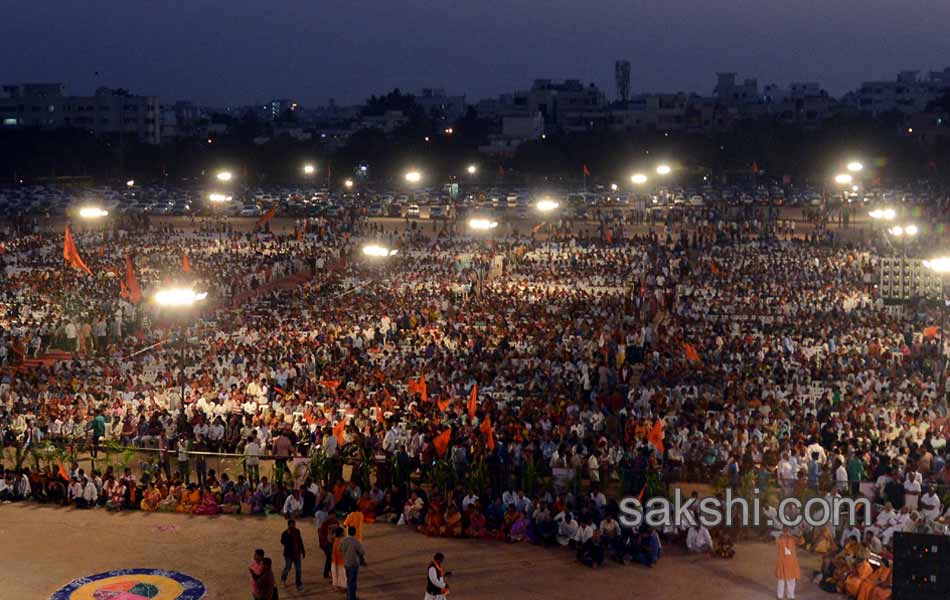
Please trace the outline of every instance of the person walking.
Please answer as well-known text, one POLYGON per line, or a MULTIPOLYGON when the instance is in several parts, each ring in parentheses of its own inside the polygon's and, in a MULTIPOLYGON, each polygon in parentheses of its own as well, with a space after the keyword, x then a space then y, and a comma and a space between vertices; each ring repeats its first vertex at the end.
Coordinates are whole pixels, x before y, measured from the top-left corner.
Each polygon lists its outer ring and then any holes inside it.
POLYGON ((437 552, 434 556, 427 570, 426 592, 423 600, 445 600, 449 590, 445 579, 449 574, 444 571, 444 566, 445 558, 443 553, 437 552))
POLYGON ((344 564, 346 576, 346 600, 357 600, 357 580, 360 566, 366 566, 364 550, 362 544, 356 537, 357 532, 355 527, 350 526, 347 531, 348 536, 340 543, 340 549, 344 558, 344 564))
POLYGON ((790 528, 786 524, 783 528, 782 533, 776 540, 777 557, 775 571, 775 575, 777 579, 777 600, 794 600, 795 594, 796 580, 802 576, 797 558, 797 546, 802 544, 803 540, 799 537, 792 535, 790 528))
POLYGON ((334 533, 339 524, 335 516, 332 512, 328 513, 322 505, 317 513, 318 529, 318 542, 325 555, 325 561, 323 575, 324 579, 331 579, 331 574, 332 556, 334 533))
POLYGON ((285 562, 285 566, 282 572, 281 579, 281 583, 286 585, 286 581, 292 566, 295 571, 295 584, 298 591, 302 591, 302 581, 301 577, 302 563, 302 559, 306 556, 304 544, 300 530, 296 528, 296 523, 294 519, 289 519, 287 529, 281 534, 281 541, 285 562))

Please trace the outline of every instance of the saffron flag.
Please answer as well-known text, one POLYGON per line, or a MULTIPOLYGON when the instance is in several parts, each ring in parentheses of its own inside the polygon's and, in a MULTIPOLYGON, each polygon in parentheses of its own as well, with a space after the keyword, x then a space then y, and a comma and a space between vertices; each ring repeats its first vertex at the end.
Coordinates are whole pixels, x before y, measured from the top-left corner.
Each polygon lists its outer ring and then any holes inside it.
POLYGON ((379 402, 374 402, 376 412, 376 416, 377 420, 380 424, 385 426, 385 419, 382 411, 378 403, 379 402))
POLYGON ((759 172, 759 167, 757 161, 754 161, 752 165, 752 172, 757 175, 759 172))
POLYGON ((338 443, 338 447, 343 447, 345 440, 344 434, 345 428, 345 420, 341 419, 333 428, 333 433, 336 438, 338 443))
POLYGON ((642 503, 646 488, 646 485, 644 485, 641 490, 641 491, 638 495, 638 502, 642 503))
POLYGON ((139 303, 142 299, 142 295, 134 272, 134 268, 131 257, 127 254, 125 258, 125 265, 126 271, 125 282, 128 293, 128 299, 133 303, 139 303))
POLYGON ((926 338, 932 338, 937 336, 938 332, 938 327, 934 326, 924 328, 923 335, 926 338))
POLYGON ((658 419, 648 434, 647 441, 655 447, 661 454, 664 450, 663 440, 664 436, 664 429, 662 421, 658 419))
POLYGON ((504 177, 505 175, 505 170, 503 166, 504 165, 499 164, 499 175, 500 177, 504 177))
POLYGON ((261 227, 274 217, 276 213, 277 209, 277 204, 276 204, 260 217, 256 223, 256 227, 261 227))
POLYGON ((437 399, 437 404, 440 412, 445 412, 448 408, 451 402, 451 399, 442 399, 437 399))
POLYGON ((61 462, 59 464, 58 462, 58 467, 59 475, 67 482, 71 481, 68 473, 61 462))
POLYGON ((92 274, 90 270, 81 258, 76 247, 75 243, 68 224, 65 226, 64 249, 63 255, 66 262, 73 268, 81 270, 90 275, 92 274))
POLYGON ((452 431, 451 428, 447 428, 439 435, 433 439, 433 444, 438 454, 439 458, 443 458, 448 450, 448 446, 451 440, 451 435, 452 431))
POLYGON ((424 377, 424 373, 421 373, 418 380, 410 380, 407 385, 409 394, 419 394, 424 402, 428 400, 426 382, 424 377))
POLYGON ((483 435, 485 435, 487 448, 491 451, 493 451, 495 447, 495 442, 490 416, 486 415, 485 419, 482 423, 479 428, 483 435))
POLYGON ((685 357, 687 361, 696 363, 700 363, 702 362, 701 358, 692 344, 688 343, 684 343, 683 345, 685 353, 685 357))
POLYGON ((474 419, 475 417, 477 405, 477 395, 478 389, 476 383, 471 390, 467 404, 467 408, 468 412, 470 418, 474 419))
POLYGON ((192 272, 192 270, 189 258, 186 252, 182 251, 182 271, 186 273, 192 272))
POLYGON ((591 175, 591 173, 587 165, 585 163, 583 166, 583 173, 585 177, 590 177, 591 175))
POLYGON ((320 382, 321 385, 335 391, 341 384, 341 380, 334 380, 322 379, 320 382))
POLYGON ((721 272, 718 266, 715 261, 710 261, 709 267, 711 272, 715 275, 719 276, 721 272))

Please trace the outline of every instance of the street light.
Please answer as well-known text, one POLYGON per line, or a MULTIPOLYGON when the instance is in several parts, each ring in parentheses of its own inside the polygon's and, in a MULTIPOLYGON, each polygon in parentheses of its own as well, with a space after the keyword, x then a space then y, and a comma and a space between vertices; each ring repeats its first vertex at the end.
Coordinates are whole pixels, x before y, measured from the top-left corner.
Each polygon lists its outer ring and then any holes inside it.
POLYGON ((612 191, 616 191, 618 190, 618 186, 616 183, 612 183, 610 186, 610 187, 612 191))
POLYGON ((643 185, 648 181, 648 177, 644 174, 640 173, 636 173, 631 176, 631 182, 636 185, 643 185))
POLYGON ((216 174, 217 179, 222 182, 230 182, 233 178, 233 174, 229 171, 221 171, 216 174))
POLYGON ((405 179, 408 183, 413 184, 417 183, 421 181, 422 177, 421 173, 413 170, 406 173, 405 175, 405 179))
POLYGON ((390 249, 384 246, 373 244, 368 244, 362 247, 363 254, 370 257, 381 258, 393 256, 398 253, 398 249, 390 249))
POLYGON ((665 164, 661 164, 656 167, 656 173, 659 175, 667 175, 671 173, 672 169, 669 165, 665 164))
POLYGON ((316 167, 312 164, 305 164, 303 167, 303 171, 305 175, 313 175, 316 171, 316 167))
POLYGON ((98 207, 84 207, 79 210, 79 217, 86 219, 95 219, 107 216, 109 212, 98 207))
POLYGON ((547 198, 545 198, 538 201, 536 205, 537 210, 543 213, 547 213, 557 209, 560 206, 558 201, 547 198))
POLYGON ((473 164, 469 164, 466 170, 469 175, 474 175, 477 173, 478 169, 477 165, 473 164))
POLYGON ((862 171, 864 167, 862 163, 857 161, 852 161, 847 164, 847 170, 853 173, 862 171))
POLYGON ((468 221, 469 228, 478 231, 487 231, 496 228, 498 224, 498 222, 483 218, 473 218, 468 221))
POLYGON ((896 211, 890 207, 885 209, 876 209, 869 212, 869 216, 873 219, 878 220, 893 220, 896 216, 896 211))
POLYGON ((348 189, 352 189, 354 185, 354 183, 352 179, 346 179, 344 182, 344 186, 348 189))
POLYGON ((850 174, 843 173, 835 176, 834 180, 837 184, 842 185, 851 185, 853 178, 850 174))
POLYGON ((130 179, 126 182, 126 186, 129 188, 130 188, 134 187, 135 183, 135 181, 130 179))
POLYGON ((905 232, 903 226, 894 226, 887 231, 894 237, 901 237, 905 232))

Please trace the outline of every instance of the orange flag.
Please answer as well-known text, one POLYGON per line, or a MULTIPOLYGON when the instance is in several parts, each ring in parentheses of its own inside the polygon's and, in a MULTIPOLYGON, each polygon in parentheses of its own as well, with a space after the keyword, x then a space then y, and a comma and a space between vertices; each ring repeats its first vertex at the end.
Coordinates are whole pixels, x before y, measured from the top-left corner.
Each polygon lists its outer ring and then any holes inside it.
POLYGON ((192 270, 189 258, 186 252, 182 251, 182 271, 186 273, 192 272, 192 270))
POLYGON ((126 275, 125 280, 127 290, 129 295, 128 299, 133 303, 139 303, 142 299, 142 295, 134 272, 134 268, 131 257, 127 254, 125 260, 126 275))
POLYGON ((648 434, 647 441, 653 445, 661 454, 664 450, 663 438, 664 440, 664 429, 662 421, 658 419, 648 434))
POLYGON ((451 402, 451 399, 443 399, 439 398, 441 399, 437 399, 437 404, 441 412, 445 412, 448 408, 451 402))
POLYGON ((433 443, 440 458, 444 457, 448 449, 451 438, 452 428, 447 428, 439 435, 433 439, 433 443))
POLYGON ((427 401, 428 399, 426 382, 424 377, 424 373, 421 373, 418 380, 410 380, 407 385, 408 391, 411 394, 417 394, 421 396, 423 402, 427 401))
POLYGON ((91 275, 92 273, 81 258, 76 247, 75 243, 68 224, 65 226, 64 249, 63 255, 66 262, 72 267, 83 271, 87 274, 91 275))
POLYGON ((59 463, 58 464, 58 470, 60 475, 64 480, 68 482, 70 478, 68 473, 61 462, 59 463))
POLYGON ((277 209, 276 203, 274 206, 259 218, 256 224, 257 227, 261 227, 274 217, 276 213, 277 209))
POLYGON ((383 412, 380 407, 378 403, 374 401, 374 404, 376 412, 376 418, 380 424, 385 426, 385 419, 383 415, 383 412))
POLYGON ((934 326, 924 328, 923 335, 926 338, 932 338, 937 336, 938 332, 938 327, 934 326))
POLYGON ((701 358, 692 344, 688 343, 684 343, 683 345, 685 353, 685 357, 689 362, 702 363, 701 358))
POLYGON ((721 272, 718 266, 715 261, 710 261, 709 266, 711 272, 715 275, 719 275, 722 273, 721 272))
POLYGON ((338 443, 338 447, 343 447, 345 440, 344 434, 345 426, 345 419, 341 419, 333 428, 333 433, 336 438, 338 443))
POLYGON ((341 384, 341 380, 332 380, 322 379, 320 382, 321 385, 335 391, 341 384))
POLYGON ((479 428, 481 432, 485 435, 486 439, 486 445, 490 451, 494 450, 495 446, 495 441, 492 428, 490 416, 486 415, 485 420, 481 424, 479 428))
POLYGON ((475 417, 477 405, 477 384, 475 384, 472 389, 467 403, 467 407, 468 413, 470 418, 474 419, 475 417))

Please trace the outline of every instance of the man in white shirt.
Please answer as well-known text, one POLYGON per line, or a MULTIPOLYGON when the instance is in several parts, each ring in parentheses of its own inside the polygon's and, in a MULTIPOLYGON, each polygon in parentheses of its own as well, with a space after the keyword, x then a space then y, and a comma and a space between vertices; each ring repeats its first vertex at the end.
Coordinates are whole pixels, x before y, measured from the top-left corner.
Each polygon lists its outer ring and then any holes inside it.
POLYGON ((694 553, 702 553, 709 552, 713 549, 713 544, 710 533, 707 528, 700 523, 694 523, 689 529, 687 533, 686 545, 689 552, 694 553))
POLYGON ((82 489, 81 501, 76 503, 79 508, 90 508, 94 507, 98 499, 98 491, 95 484, 88 478, 84 478, 82 489))
POLYGON ((247 437, 247 441, 243 451, 245 458, 245 463, 248 480, 255 484, 259 479, 259 459, 261 452, 261 448, 256 439, 256 436, 251 435, 247 437))
POLYGON ((282 511, 282 514, 288 519, 300 517, 303 509, 303 500, 300 488, 294 490, 293 494, 289 495, 285 501, 282 511))

